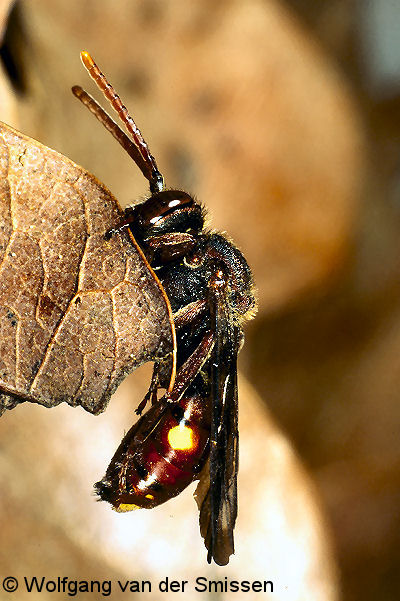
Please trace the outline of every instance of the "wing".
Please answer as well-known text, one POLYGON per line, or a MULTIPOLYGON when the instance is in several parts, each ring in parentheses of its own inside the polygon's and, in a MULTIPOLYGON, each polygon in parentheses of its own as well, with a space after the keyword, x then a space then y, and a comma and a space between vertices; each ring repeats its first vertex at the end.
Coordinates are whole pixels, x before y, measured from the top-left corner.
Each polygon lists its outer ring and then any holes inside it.
POLYGON ((237 355, 242 330, 234 324, 228 303, 223 295, 216 295, 212 302, 213 307, 212 311, 216 335, 212 359, 210 363, 212 410, 210 445, 210 458, 195 494, 200 511, 200 530, 208 550, 208 563, 212 559, 219 565, 226 565, 234 551, 233 532, 237 514, 238 435, 237 355))
POLYGON ((80 405, 94 414, 104 409, 112 393, 123 378, 139 364, 166 355, 171 346, 171 327, 168 315, 168 302, 157 279, 127 232, 118 232, 107 241, 105 233, 119 224, 122 212, 113 196, 95 177, 62 155, 0 123, 0 412, 24 401, 31 401, 50 407, 65 401, 72 405, 80 405))

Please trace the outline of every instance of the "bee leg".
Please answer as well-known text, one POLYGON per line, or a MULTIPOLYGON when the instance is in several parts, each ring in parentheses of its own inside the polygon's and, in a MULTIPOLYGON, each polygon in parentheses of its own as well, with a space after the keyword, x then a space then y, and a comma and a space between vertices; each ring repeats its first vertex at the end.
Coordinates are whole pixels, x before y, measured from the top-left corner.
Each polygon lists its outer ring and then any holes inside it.
POLYGON ((162 264, 168 263, 172 261, 189 255, 195 248, 197 244, 196 238, 191 233, 177 232, 172 232, 153 237, 146 241, 147 250, 152 252, 153 256, 156 256, 156 260, 162 264))
POLYGON ((130 226, 130 221, 124 220, 123 220, 114 228, 109 229, 105 232, 104 237, 106 240, 110 240, 113 236, 130 226))
POLYGON ((211 331, 207 331, 204 335, 200 343, 189 357, 180 367, 177 372, 174 385, 172 391, 166 394, 163 398, 169 402, 177 402, 189 386, 200 371, 205 362, 208 360, 214 344, 215 338, 215 334, 211 331))
POLYGON ((159 379, 160 363, 156 362, 153 369, 153 373, 149 389, 145 396, 138 406, 135 412, 137 415, 141 415, 148 402, 151 400, 151 404, 154 405, 157 401, 157 392, 160 387, 159 379))
POLYGON ((174 323, 176 330, 178 330, 190 324, 195 323, 197 319, 202 318, 208 311, 208 302, 204 299, 200 299, 189 304, 184 307, 174 314, 174 323))
POLYGON ((135 412, 137 415, 141 415, 148 402, 150 398, 150 391, 148 391, 145 396, 144 398, 139 404, 135 411, 135 412))

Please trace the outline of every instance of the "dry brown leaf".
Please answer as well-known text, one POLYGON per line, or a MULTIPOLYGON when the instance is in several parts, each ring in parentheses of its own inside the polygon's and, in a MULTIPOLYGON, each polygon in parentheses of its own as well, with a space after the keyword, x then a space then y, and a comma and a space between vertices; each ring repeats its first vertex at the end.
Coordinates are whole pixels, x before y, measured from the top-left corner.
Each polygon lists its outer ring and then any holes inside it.
POLYGON ((80 405, 92 413, 98 413, 104 409, 111 395, 124 377, 142 362, 165 356, 171 347, 171 333, 166 300, 154 275, 126 232, 119 232, 107 240, 104 234, 121 223, 122 213, 109 191, 90 174, 61 155, 2 124, 0 128, 0 193, 2 226, 0 236, 1 259, 0 268, 0 315, 1 319, 0 374, 1 405, 4 409, 26 400, 52 407, 64 401, 72 405, 80 405))

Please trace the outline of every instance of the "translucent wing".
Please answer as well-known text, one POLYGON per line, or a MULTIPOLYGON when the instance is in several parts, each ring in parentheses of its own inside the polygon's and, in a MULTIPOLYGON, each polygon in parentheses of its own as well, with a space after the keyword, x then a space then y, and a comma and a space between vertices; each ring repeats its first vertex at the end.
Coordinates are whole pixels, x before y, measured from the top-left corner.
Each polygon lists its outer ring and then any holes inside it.
POLYGON ((200 530, 208 550, 208 563, 213 559, 218 565, 226 565, 234 551, 233 532, 237 514, 238 435, 237 357, 240 338, 240 329, 234 325, 228 304, 222 295, 217 294, 213 301, 213 317, 215 324, 216 339, 210 369, 212 404, 212 413, 209 463, 205 469, 195 494, 200 511, 200 530))

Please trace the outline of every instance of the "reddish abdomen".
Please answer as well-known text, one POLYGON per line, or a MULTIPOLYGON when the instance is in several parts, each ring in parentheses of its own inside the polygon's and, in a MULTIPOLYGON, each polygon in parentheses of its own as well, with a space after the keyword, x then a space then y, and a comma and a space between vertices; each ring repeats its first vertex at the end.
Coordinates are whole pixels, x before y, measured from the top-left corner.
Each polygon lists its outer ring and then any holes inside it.
POLYGON ((210 432, 210 414, 209 403, 195 393, 182 398, 178 403, 165 403, 161 401, 149 409, 124 437, 107 470, 105 478, 95 486, 101 498, 110 502, 116 510, 127 511, 140 507, 152 508, 179 494, 189 484, 196 479, 208 455, 208 444, 210 432))

